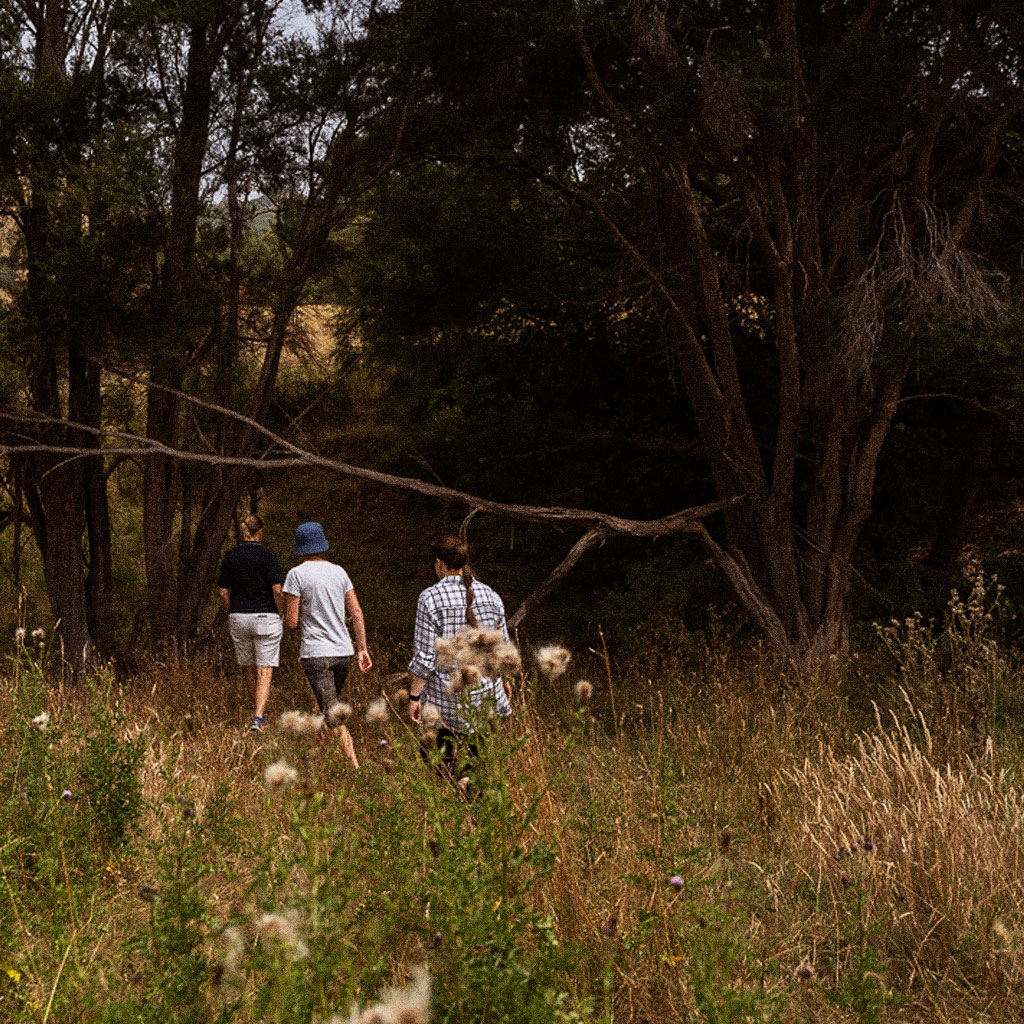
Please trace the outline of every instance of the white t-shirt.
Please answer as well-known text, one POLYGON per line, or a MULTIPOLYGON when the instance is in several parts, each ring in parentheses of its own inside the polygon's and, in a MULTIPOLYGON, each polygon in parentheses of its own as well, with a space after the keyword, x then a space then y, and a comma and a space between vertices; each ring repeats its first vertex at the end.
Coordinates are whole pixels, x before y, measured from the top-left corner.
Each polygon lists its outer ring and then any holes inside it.
POLYGON ((349 576, 341 566, 324 560, 309 560, 301 563, 287 572, 282 589, 284 594, 300 597, 299 624, 301 632, 300 658, 352 656, 354 649, 345 620, 345 594, 354 588, 349 576))

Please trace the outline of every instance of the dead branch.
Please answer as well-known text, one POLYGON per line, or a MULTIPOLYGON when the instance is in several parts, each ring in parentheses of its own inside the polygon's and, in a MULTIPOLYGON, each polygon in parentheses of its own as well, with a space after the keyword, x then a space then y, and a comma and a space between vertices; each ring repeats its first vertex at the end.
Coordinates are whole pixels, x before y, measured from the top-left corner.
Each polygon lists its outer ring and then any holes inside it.
POLYGON ((606 537, 605 531, 596 526, 583 535, 570 550, 566 556, 544 581, 524 600, 508 621, 508 628, 514 631, 533 608, 556 589, 587 550, 596 545, 603 544, 606 537))
POLYGON ((587 527, 587 531, 543 583, 530 594, 509 621, 512 629, 519 625, 531 609, 558 586, 588 549, 614 535, 650 538, 696 531, 714 552, 715 545, 698 521, 743 499, 743 495, 696 506, 653 520, 635 520, 587 509, 520 505, 495 501, 441 485, 357 466, 306 451, 243 414, 176 391, 184 400, 249 424, 288 454, 283 457, 250 458, 181 450, 138 434, 92 427, 28 412, 0 411, 0 418, 22 423, 56 423, 104 439, 118 439, 119 447, 82 448, 78 446, 38 443, 0 444, 0 453, 9 457, 38 453, 65 455, 70 459, 121 456, 136 458, 157 455, 181 462, 268 470, 277 469, 317 468, 384 486, 458 504, 470 509, 464 525, 475 515, 487 511, 507 518, 548 524, 575 523, 587 527))

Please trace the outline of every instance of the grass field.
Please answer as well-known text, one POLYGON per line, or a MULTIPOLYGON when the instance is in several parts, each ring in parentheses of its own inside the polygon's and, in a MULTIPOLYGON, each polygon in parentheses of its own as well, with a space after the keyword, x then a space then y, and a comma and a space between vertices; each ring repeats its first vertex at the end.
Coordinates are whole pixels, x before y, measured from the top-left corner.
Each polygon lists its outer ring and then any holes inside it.
MULTIPOLYGON (((1024 798, 1020 789, 1021 705, 1015 660, 999 647, 989 590, 981 580, 972 596, 953 603, 945 627, 933 629, 915 619, 880 630, 879 642, 823 679, 800 678, 755 647, 692 639, 620 656, 596 635, 558 679, 530 669, 515 682, 515 715, 489 738, 474 771, 480 797, 468 804, 421 760, 391 672, 405 657, 401 649, 378 651, 379 668, 352 682, 353 732, 363 765, 354 772, 332 740, 271 730, 259 736, 244 732, 249 703, 227 659, 143 665, 130 679, 100 673, 87 690, 46 685, 46 652, 29 636, 5 669, 0 805, 0 1019, 12 1022, 362 1020, 363 1024, 432 1021, 1014 1021, 1024 1018, 1024 798), (386 722, 368 724, 362 714, 381 691, 392 701, 386 722), (296 772, 294 785, 268 786, 264 771, 281 761, 296 772), (572 688, 584 676, 595 687, 592 701, 578 708, 572 688)), ((311 709, 312 699, 294 664, 277 674, 271 713, 311 709)))

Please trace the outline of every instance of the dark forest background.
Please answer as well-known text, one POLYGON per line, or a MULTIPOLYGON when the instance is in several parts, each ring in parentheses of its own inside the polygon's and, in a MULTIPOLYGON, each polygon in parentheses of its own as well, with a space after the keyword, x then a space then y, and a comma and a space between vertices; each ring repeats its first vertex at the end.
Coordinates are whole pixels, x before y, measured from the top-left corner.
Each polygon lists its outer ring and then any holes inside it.
MULTIPOLYGON (((468 505, 385 488, 320 469, 263 470, 252 461, 288 454, 260 426, 306 451, 512 504, 585 509, 645 521, 715 501, 736 501, 657 540, 606 531, 530 621, 561 631, 709 628, 708 607, 811 667, 845 648, 858 623, 941 609, 968 561, 1000 574, 1011 610, 1024 603, 1021 326, 1024 29, 1014 3, 790 2, 290 3, 257 0, 33 2, 0 3, 0 589, 11 628, 24 590, 30 624, 56 621, 68 663, 192 645, 209 636, 215 569, 240 513, 259 509, 282 556, 297 521, 321 518, 365 596, 373 629, 403 634, 414 593, 428 580, 423 552, 432 531, 461 523, 468 505)), ((486 513, 467 526, 480 570, 515 608, 580 539, 578 522, 553 527, 486 513)))

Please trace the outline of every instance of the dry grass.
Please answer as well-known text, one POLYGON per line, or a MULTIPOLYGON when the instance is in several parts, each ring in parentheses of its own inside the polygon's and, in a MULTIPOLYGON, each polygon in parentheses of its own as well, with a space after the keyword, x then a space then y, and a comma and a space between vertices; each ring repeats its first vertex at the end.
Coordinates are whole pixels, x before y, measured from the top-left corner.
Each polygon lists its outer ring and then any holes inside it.
MULTIPOLYGON (((760 654, 744 662, 723 656, 672 676, 652 665, 622 669, 585 662, 561 680, 523 680, 510 733, 522 741, 509 756, 509 795, 521 815, 541 794, 530 832, 554 846, 556 863, 530 897, 553 917, 559 939, 579 941, 589 972, 574 981, 580 998, 610 983, 616 1021, 682 1020, 695 1011, 694 959, 705 930, 726 979, 739 989, 781 996, 779 1020, 1007 1021, 1024 1018, 1021 939, 1024 924, 1024 800, 991 739, 983 755, 949 767, 929 747, 929 722, 880 712, 873 727, 860 732, 833 685, 798 683, 760 654), (572 684, 584 674, 595 681, 592 705, 577 709, 572 684), (878 1016, 870 1017, 855 997, 857 984, 878 1016), (867 946, 878 954, 868 970, 860 958, 867 946), (678 875, 686 887, 680 895, 668 880, 678 875)), ((341 821, 374 773, 423 773, 398 714, 376 727, 362 720, 370 701, 399 684, 380 675, 352 679, 353 733, 363 767, 355 774, 331 739, 245 733, 249 702, 236 672, 214 663, 150 665, 124 687, 121 699, 133 732, 148 738, 142 780, 148 804, 144 841, 159 841, 168 803, 187 793, 198 818, 228 810, 283 854, 298 842, 284 802, 269 803, 262 772, 282 757, 335 801, 341 821)), ((109 925, 91 954, 101 963, 145 913, 136 893, 150 876, 145 857, 110 864, 104 892, 109 925)), ((255 878, 244 841, 226 853, 203 885, 214 906, 240 906, 254 922, 260 911, 247 888, 255 878)), ((305 685, 292 667, 278 674, 271 712, 313 706, 305 685)), ((425 954, 413 941, 393 951, 394 979, 425 954)), ((79 696, 58 688, 49 707, 55 719, 78 712, 79 696)))

